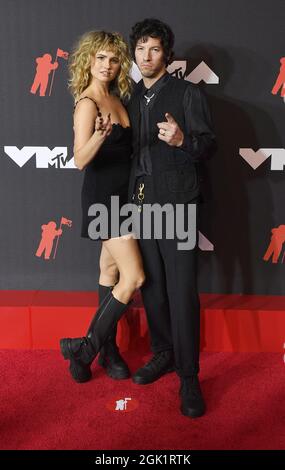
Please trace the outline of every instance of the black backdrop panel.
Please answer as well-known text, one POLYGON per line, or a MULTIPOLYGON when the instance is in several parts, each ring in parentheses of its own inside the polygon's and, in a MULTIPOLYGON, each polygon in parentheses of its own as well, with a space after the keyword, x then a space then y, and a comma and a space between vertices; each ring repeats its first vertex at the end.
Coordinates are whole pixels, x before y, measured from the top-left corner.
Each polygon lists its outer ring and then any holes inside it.
POLYGON ((146 17, 157 17, 169 23, 176 34, 175 60, 187 61, 186 77, 204 60, 212 72, 213 83, 201 84, 209 98, 219 145, 218 153, 207 166, 205 177, 207 201, 202 210, 201 232, 214 246, 214 251, 201 250, 199 283, 201 292, 264 294, 285 294, 283 253, 284 245, 276 263, 262 259, 270 243, 271 229, 285 224, 284 168, 280 149, 284 149, 284 99, 279 94, 273 95, 271 91, 279 72, 280 60, 285 55, 284 42, 284 23, 285 5, 283 0, 243 0, 232 2, 225 0, 205 0, 201 2, 189 0, 164 1, 103 0, 0 0, 1 95, 0 159, 1 173, 0 289, 93 290, 97 288, 100 243, 80 238, 80 195, 83 173, 72 167, 73 132, 72 127, 72 98, 67 89, 67 62, 64 57, 58 58, 59 66, 54 75, 50 74, 45 96, 39 96, 39 89, 34 95, 30 90, 35 77, 35 59, 49 53, 54 61, 58 49, 69 53, 76 40, 83 32, 94 29, 119 30, 127 39, 132 24, 146 17), (41 239, 41 226, 53 221, 58 229, 62 217, 72 221, 72 227, 64 223, 62 236, 54 240, 50 260, 36 255, 41 239), (255 169, 240 154, 240 149, 264 150, 255 155, 254 160, 261 163, 262 154, 273 154, 255 169), (274 170, 274 163, 278 162, 282 169, 274 170))

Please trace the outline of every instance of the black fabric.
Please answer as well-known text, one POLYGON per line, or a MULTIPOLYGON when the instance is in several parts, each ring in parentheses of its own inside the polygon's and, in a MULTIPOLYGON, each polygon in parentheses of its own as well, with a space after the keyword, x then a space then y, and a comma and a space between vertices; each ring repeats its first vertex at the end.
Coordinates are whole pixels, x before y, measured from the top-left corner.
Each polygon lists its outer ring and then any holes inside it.
MULTIPOLYGON (((88 211, 90 206, 95 203, 100 203, 105 205, 108 210, 108 232, 105 236, 101 236, 96 240, 102 240, 111 238, 120 235, 111 233, 111 196, 119 196, 119 207, 127 203, 128 197, 128 187, 132 149, 132 134, 130 126, 125 128, 119 124, 113 124, 111 133, 107 138, 94 158, 86 167, 84 177, 81 193, 82 219, 81 237, 91 239, 88 234, 88 227, 94 216, 88 216, 88 211)), ((120 216, 119 223, 121 224, 127 217, 120 216)))
MULTIPOLYGON (((198 241, 199 209, 199 204, 195 204, 197 208, 196 229, 196 245, 194 249, 181 251, 177 249, 177 242, 181 241, 176 236, 172 239, 165 239, 165 225, 163 225, 162 239, 143 239, 143 219, 144 205, 140 214, 141 236, 138 240, 143 259, 146 280, 141 289, 142 296, 150 331, 152 352, 156 353, 170 349, 174 351, 176 371, 181 377, 199 373, 200 323, 200 302, 197 287, 197 263, 198 241)), ((133 202, 139 204, 137 197, 139 184, 144 181, 146 198, 144 202, 150 204, 156 202, 152 191, 151 176, 143 176, 137 179, 135 189, 136 196, 133 202)), ((185 218, 187 224, 187 204, 185 204, 185 218)), ((191 202, 197 203, 198 198, 191 202)))
POLYGON ((88 339, 92 346, 95 353, 94 356, 98 353, 110 335, 114 330, 114 328, 127 308, 129 307, 130 303, 126 304, 119 301, 113 296, 112 291, 110 291, 99 306, 90 324, 86 338, 88 339))
MULTIPOLYGON (((206 99, 198 86, 184 80, 175 78, 171 76, 156 98, 155 104, 149 111, 149 131, 148 142, 150 151, 152 168, 152 187, 156 201, 161 204, 169 202, 174 203, 180 203, 189 202, 201 194, 200 187, 200 179, 199 162, 211 157, 216 148, 215 135, 212 128, 211 116, 206 99), (185 135, 182 148, 171 146, 159 139, 157 123, 165 121, 165 116, 167 112, 172 115, 185 135), (183 103, 187 104, 186 116, 183 103)), ((128 109, 133 129, 133 142, 134 152, 129 187, 129 201, 133 197, 140 152, 140 111, 139 107, 140 95, 143 89, 143 84, 139 81, 128 105, 128 109)))
POLYGON ((140 134, 139 155, 138 162, 136 170, 136 176, 151 175, 152 171, 151 154, 150 156, 149 139, 150 127, 149 116, 149 112, 155 104, 156 99, 160 91, 167 82, 170 76, 167 71, 160 79, 155 82, 153 86, 148 89, 144 86, 142 89, 140 96, 140 114, 141 118, 140 123, 140 134), (148 100, 145 98, 148 97, 148 100))
POLYGON ((164 217, 162 238, 156 238, 152 232, 149 239, 144 237, 142 224, 145 208, 144 204, 159 204, 173 203, 174 218, 176 218, 176 204, 181 203, 187 223, 188 203, 196 204, 198 210, 201 199, 199 162, 210 157, 216 148, 215 137, 212 127, 210 112, 206 100, 198 86, 184 80, 180 80, 170 76, 158 94, 153 105, 149 110, 149 122, 148 143, 151 165, 151 174, 137 175, 140 160, 141 138, 140 131, 141 127, 140 96, 144 90, 142 82, 137 85, 128 107, 129 114, 133 130, 133 143, 134 149, 129 188, 129 199, 138 205, 138 189, 140 184, 144 182, 144 200, 139 214, 141 228, 139 242, 143 258, 146 280, 141 290, 151 335, 151 346, 154 353, 174 349, 176 371, 182 378, 199 373, 200 323, 200 304, 197 286, 197 261, 199 216, 195 220, 196 242, 194 249, 178 250, 178 242, 181 242, 175 233, 172 239, 166 237, 164 217), (157 123, 165 121, 165 113, 171 114, 183 132, 185 137, 181 148, 171 146, 159 139, 157 123))

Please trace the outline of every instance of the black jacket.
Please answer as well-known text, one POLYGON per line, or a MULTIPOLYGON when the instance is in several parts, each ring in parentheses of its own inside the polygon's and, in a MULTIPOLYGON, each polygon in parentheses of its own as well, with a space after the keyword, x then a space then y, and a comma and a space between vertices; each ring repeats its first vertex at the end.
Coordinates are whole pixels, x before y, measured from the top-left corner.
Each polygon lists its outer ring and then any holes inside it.
MULTIPOLYGON (((152 182, 155 201, 161 204, 170 203, 185 203, 197 198, 200 194, 199 160, 210 157, 216 148, 215 136, 211 126, 210 114, 205 97, 201 92, 198 86, 184 80, 171 77, 160 92, 150 112, 150 128, 149 145, 152 162, 152 182), (158 130, 157 123, 166 121, 165 115, 166 111, 172 115, 185 135, 183 146, 179 148, 169 145, 158 138, 158 130), (187 108, 189 115, 185 116, 183 100, 187 87, 190 87, 191 95, 190 106, 187 108), (186 128, 189 121, 192 128, 186 128)), ((130 177, 128 197, 131 203, 135 184, 135 171, 139 155, 139 140, 140 118, 139 103, 143 82, 142 80, 136 85, 127 107, 133 132, 133 146, 132 165, 130 177)))

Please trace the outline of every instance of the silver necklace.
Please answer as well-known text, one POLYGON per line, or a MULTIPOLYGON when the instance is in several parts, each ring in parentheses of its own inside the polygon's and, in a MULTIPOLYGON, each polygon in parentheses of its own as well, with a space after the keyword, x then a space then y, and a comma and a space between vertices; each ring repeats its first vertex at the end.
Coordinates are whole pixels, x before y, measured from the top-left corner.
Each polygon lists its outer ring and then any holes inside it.
POLYGON ((148 105, 150 101, 155 95, 154 93, 149 97, 145 95, 143 96, 145 97, 147 101, 146 105, 148 105))

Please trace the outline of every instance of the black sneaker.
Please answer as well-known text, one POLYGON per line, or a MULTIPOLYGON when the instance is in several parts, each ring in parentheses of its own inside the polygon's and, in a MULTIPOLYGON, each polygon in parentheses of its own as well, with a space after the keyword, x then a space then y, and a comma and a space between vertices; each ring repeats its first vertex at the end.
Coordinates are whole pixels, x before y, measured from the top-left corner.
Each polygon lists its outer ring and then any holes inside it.
POLYGON ((202 416, 205 412, 206 408, 199 382, 198 375, 193 375, 188 377, 181 377, 181 384, 179 392, 181 397, 181 405, 180 409, 183 415, 185 416, 194 418, 202 416))
POLYGON ((172 350, 166 350, 168 351, 163 351, 154 355, 150 361, 141 368, 136 371, 132 378, 133 382, 137 384, 148 384, 153 382, 157 380, 162 376, 167 373, 174 371, 174 358, 172 350))

